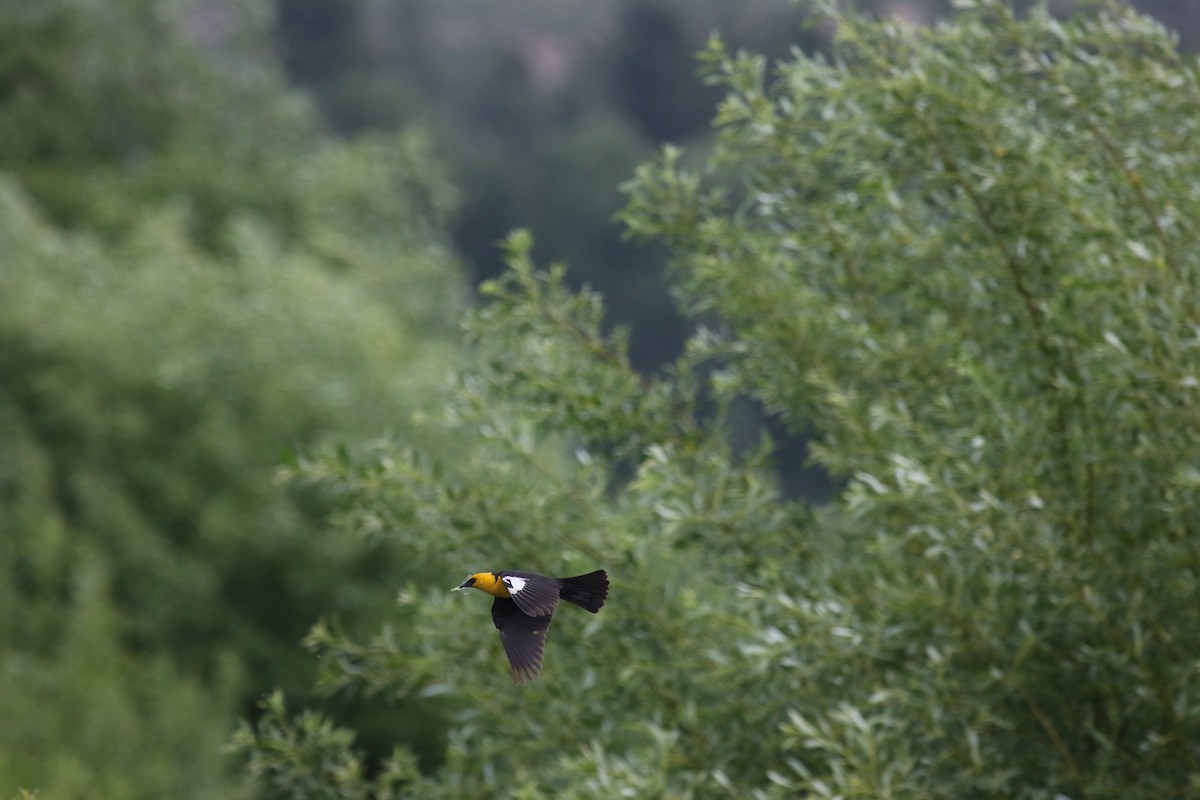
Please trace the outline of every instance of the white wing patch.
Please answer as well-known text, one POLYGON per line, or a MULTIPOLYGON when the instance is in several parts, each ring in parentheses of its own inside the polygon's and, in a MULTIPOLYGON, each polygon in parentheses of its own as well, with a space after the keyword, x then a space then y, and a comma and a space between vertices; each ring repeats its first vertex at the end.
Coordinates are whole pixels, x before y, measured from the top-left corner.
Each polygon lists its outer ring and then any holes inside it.
POLYGON ((560 593, 561 583, 557 580, 529 573, 524 574, 508 574, 501 577, 503 584, 508 590, 510 598, 514 601, 523 613, 532 617, 541 617, 553 614, 557 606, 560 593))

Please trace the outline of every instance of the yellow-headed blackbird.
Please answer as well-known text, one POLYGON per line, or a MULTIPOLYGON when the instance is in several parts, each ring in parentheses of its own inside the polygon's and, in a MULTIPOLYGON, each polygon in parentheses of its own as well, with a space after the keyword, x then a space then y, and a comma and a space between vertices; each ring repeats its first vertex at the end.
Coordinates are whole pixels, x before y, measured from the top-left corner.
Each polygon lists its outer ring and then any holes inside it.
POLYGON ((506 570, 497 572, 483 572, 470 575, 454 592, 466 588, 479 589, 495 597, 492 608, 492 617, 509 660, 514 681, 519 684, 530 682, 539 674, 542 664, 546 635, 559 600, 565 600, 593 613, 598 612, 606 600, 609 586, 606 571, 599 570, 583 575, 565 578, 554 578, 523 571, 506 570))

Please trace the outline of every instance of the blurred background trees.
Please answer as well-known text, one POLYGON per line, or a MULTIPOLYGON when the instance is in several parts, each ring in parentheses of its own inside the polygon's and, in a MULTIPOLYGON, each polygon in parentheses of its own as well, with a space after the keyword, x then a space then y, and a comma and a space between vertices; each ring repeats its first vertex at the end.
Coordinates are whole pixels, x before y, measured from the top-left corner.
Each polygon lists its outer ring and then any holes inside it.
POLYGON ((352 442, 391 431, 421 438, 409 419, 456 356, 450 335, 466 289, 444 229, 456 196, 432 157, 428 135, 415 127, 343 139, 333 136, 305 97, 288 88, 271 50, 267 18, 229 18, 235 36, 210 49, 186 35, 182 8, 156 2, 62 2, 0 5, 0 165, 0 343, 0 559, 3 624, 0 628, 0 787, 35 787, 54 797, 228 797, 234 772, 219 752, 236 716, 277 685, 306 695, 314 668, 296 644, 319 615, 349 611, 360 623, 389 607, 396 579, 414 568, 397 548, 321 536, 322 502, 275 486, 273 472, 288 452, 331 437, 352 442))
POLYGON ((784 0, 756 0, 741 3, 634 0, 619 2, 443 3, 415 0, 390 3, 281 0, 279 37, 290 76, 309 90, 332 123, 342 131, 392 126, 399 110, 437 121, 446 158, 462 191, 463 205, 451 232, 477 281, 496 276, 502 269, 497 243, 516 227, 536 229, 540 254, 571 263, 572 283, 593 285, 605 293, 615 321, 636 329, 632 357, 641 368, 652 369, 677 356, 687 330, 667 294, 661 249, 629 243, 612 220, 622 204, 616 187, 663 141, 689 142, 706 139, 718 92, 698 81, 695 55, 717 28, 730 41, 780 56, 795 43, 815 44, 819 38, 801 29, 802 13, 784 0))
MULTIPOLYGON (((1192 602, 1194 486, 1185 305, 1195 281, 1182 238, 1191 210, 1194 75, 1143 22, 1059 33, 1048 23, 1025 48, 963 24, 919 56, 978 117, 947 120, 949 153, 983 199, 998 228, 983 239, 958 184, 940 184, 927 132, 910 128, 924 83, 883 66, 912 42, 868 26, 842 45, 860 83, 844 87, 788 48, 827 50, 830 27, 801 28, 802 11, 784 2, 283 0, 272 7, 221 0, 0 0, 0 604, 0 792, 37 787, 48 797, 119 797, 360 796, 365 787, 457 798, 502 775, 512 795, 636 796, 843 790, 940 786, 1014 795, 1035 775, 1049 793, 1100 795, 1144 777, 1138 758, 1161 770, 1145 792, 1185 786, 1194 722, 1186 662, 1195 632, 1169 612, 1192 602), (506 564, 549 570, 611 568, 615 603, 599 617, 556 622, 546 682, 510 695, 482 604, 442 598, 443 577, 506 564), (996 83, 1016 53, 1081 54, 1066 95, 1048 97, 1038 69, 996 83), (998 240, 1039 266, 1025 288, 1056 299, 1037 313, 985 268, 998 240), (785 62, 773 95, 753 89, 761 63, 710 54, 704 83, 695 56, 715 28, 727 44, 785 62), (832 493, 790 441, 818 426, 820 464, 845 485, 836 503, 813 510, 795 499, 832 493), (220 751, 238 715, 254 719, 237 743, 265 784, 250 787, 220 751), (469 350, 453 335, 472 285, 487 279, 488 304, 468 322, 469 350), (1047 744, 1003 776, 977 764, 1009 763, 1014 740, 1047 744), (809 86, 858 105, 806 107, 809 86), (964 339, 962 307, 996 328, 964 339), (664 140, 685 146, 671 166, 652 160, 664 140), (505 268, 497 241, 521 225, 537 233, 510 241, 505 268), (488 731, 519 718, 519 746, 488 731), (841 125, 829 151, 805 133, 841 125), (571 269, 543 275, 531 265, 560 259, 571 269), (1059 116, 1028 119, 1028 98, 1059 116), (764 423, 785 445, 758 445, 764 423), (710 122, 729 90, 718 136, 710 122)), ((1144 2, 1192 44, 1198 26, 1190 4, 1144 2)), ((945 7, 911 2, 870 6, 926 22, 945 7)))

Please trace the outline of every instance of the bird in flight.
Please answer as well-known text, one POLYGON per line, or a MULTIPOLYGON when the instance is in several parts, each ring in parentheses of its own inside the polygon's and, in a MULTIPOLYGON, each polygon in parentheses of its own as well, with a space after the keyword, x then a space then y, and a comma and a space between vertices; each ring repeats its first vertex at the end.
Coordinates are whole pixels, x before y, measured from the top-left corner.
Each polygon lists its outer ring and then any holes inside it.
POLYGON ((518 684, 528 683, 536 678, 541 670, 546 636, 560 598, 593 613, 599 612, 607 597, 609 585, 606 571, 599 570, 583 575, 565 578, 554 578, 523 571, 504 570, 496 572, 481 572, 470 575, 454 592, 466 588, 478 589, 493 596, 492 617, 509 661, 514 682, 518 684))

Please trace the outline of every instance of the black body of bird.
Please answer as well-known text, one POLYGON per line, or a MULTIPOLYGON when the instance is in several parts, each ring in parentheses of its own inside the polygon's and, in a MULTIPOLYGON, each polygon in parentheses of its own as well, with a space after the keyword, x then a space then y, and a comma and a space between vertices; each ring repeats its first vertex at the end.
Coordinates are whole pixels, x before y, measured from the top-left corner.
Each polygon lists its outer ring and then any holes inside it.
POLYGON ((560 599, 594 613, 598 612, 607 598, 609 585, 606 571, 599 570, 583 575, 565 578, 554 578, 517 570, 496 571, 471 574, 455 591, 465 588, 476 588, 493 596, 492 617, 509 660, 514 681, 519 684, 528 683, 538 676, 542 666, 546 635, 560 599))

